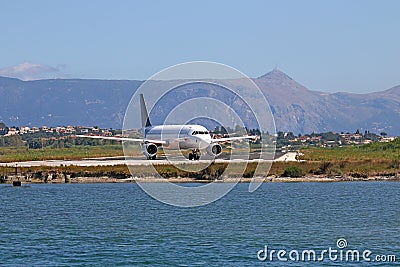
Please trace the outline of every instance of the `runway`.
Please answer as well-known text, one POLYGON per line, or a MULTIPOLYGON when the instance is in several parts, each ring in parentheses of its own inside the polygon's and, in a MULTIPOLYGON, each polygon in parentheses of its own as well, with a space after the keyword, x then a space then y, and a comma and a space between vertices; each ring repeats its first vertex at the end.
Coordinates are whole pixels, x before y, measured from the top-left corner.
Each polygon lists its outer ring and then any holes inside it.
MULTIPOLYGON (((200 160, 196 161, 182 160, 177 161, 171 160, 171 161, 164 159, 155 160, 137 159, 109 159, 94 159, 72 160, 55 160, 33 161, 18 162, 4 163, 0 163, 0 166, 9 167, 26 167, 49 166, 53 167, 66 166, 85 166, 89 167, 102 166, 114 166, 118 165, 141 166, 155 165, 174 164, 184 164, 209 163, 209 160, 200 160)), ((249 160, 233 159, 235 160, 217 159, 213 162, 219 163, 223 163, 238 162, 238 163, 264 161, 259 159, 249 160)))
MULTIPOLYGON (((182 160, 176 160, 173 158, 167 159, 162 157, 156 160, 148 160, 143 157, 132 158, 128 158, 126 161, 124 157, 108 157, 106 158, 91 158, 79 160, 54 160, 32 161, 16 162, 4 163, 0 163, 0 167, 27 167, 48 166, 52 167, 67 166, 84 166, 88 167, 103 166, 114 166, 118 165, 141 166, 155 165, 172 164, 185 164, 208 163, 211 161, 209 160, 200 160, 196 161, 182 160)), ((250 162, 267 162, 272 160, 259 159, 254 155, 250 155, 249 160, 237 159, 215 159, 214 162, 217 163, 230 163, 235 162, 239 163, 250 162)), ((281 161, 296 161, 296 152, 290 152, 278 158, 273 160, 274 162, 281 161)))

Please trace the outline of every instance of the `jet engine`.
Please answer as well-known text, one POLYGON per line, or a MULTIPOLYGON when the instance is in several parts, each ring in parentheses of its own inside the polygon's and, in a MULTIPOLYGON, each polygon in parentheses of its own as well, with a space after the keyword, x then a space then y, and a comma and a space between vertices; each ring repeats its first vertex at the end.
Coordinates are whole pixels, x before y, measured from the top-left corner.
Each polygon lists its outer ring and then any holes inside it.
POLYGON ((221 154, 222 153, 222 149, 221 145, 220 145, 216 143, 214 143, 207 147, 206 152, 207 150, 207 153, 215 157, 221 154))
POLYGON ((142 153, 149 159, 155 159, 158 149, 157 145, 156 145, 152 143, 147 143, 143 145, 142 146, 142 153))

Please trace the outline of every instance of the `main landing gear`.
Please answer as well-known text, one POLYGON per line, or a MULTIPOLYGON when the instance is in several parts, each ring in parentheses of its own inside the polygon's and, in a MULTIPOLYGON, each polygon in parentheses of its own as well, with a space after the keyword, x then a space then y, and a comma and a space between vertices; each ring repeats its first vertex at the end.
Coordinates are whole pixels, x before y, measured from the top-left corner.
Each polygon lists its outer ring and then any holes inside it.
POLYGON ((200 158, 200 150, 198 149, 193 149, 191 153, 189 153, 189 160, 199 160, 200 158))

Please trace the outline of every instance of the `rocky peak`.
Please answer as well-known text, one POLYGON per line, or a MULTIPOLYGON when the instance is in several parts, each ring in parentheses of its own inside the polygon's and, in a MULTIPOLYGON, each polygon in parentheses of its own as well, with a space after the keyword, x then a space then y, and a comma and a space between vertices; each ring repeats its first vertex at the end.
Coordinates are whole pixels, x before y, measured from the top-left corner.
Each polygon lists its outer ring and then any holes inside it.
POLYGON ((257 78, 260 79, 277 80, 293 80, 292 78, 282 71, 277 68, 274 68, 273 70, 257 78))

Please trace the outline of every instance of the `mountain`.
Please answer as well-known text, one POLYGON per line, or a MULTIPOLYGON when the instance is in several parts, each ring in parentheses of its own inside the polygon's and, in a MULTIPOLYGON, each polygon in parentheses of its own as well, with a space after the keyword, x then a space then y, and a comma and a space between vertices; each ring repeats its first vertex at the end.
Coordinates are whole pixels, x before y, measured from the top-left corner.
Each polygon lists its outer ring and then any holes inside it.
POLYGON ((0 97, 1 101, 0 112, 0 121, 5 122, 9 126, 37 126, 78 125, 97 126, 107 128, 121 128, 122 122, 126 108, 134 92, 140 85, 141 81, 126 81, 65 79, 26 81, 0 77, 0 97))
MULTIPOLYGON (((9 126, 39 126, 76 125, 97 126, 105 128, 121 128, 125 110, 135 90, 141 85, 143 81, 113 80, 62 79, 29 81, 0 77, 0 121, 9 126)), ((277 130, 297 133, 304 133, 334 131, 354 132, 357 128, 361 131, 367 130, 379 133, 384 131, 391 135, 400 135, 400 85, 384 91, 366 94, 338 93, 327 93, 309 90, 277 68, 270 72, 252 80, 258 85, 268 101, 274 117, 277 130)), ((168 103, 173 106, 187 98, 207 94, 194 88, 185 88, 182 94, 173 94, 168 103)), ((167 86, 168 81, 156 81, 153 86, 167 86)), ((158 117, 163 115, 167 111, 160 109, 155 111, 158 117)), ((220 97, 228 99, 230 95, 220 95, 220 97)), ((245 109, 242 114, 247 114, 245 109)))
POLYGON ((354 132, 357 128, 361 131, 367 130, 379 133, 383 131, 393 134, 400 135, 400 86, 394 87, 388 90, 380 92, 365 94, 339 93, 327 93, 310 90, 298 83, 280 70, 276 69, 254 80, 263 92, 268 100, 272 110, 277 128, 283 131, 291 131, 295 133, 304 133, 334 131, 354 132))

